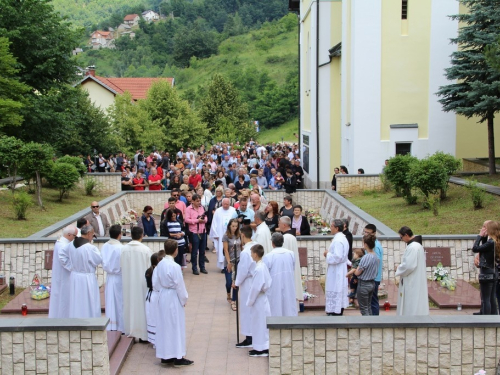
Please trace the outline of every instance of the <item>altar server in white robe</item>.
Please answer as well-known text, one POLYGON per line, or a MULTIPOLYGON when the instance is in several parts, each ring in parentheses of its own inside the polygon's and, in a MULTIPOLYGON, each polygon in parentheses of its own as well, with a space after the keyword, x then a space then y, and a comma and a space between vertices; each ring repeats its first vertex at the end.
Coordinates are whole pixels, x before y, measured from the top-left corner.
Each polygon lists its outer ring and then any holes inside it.
POLYGON ((133 337, 140 341, 148 341, 146 318, 145 303, 148 290, 144 275, 146 270, 150 267, 150 259, 152 252, 148 247, 141 243, 143 236, 143 228, 136 226, 131 230, 132 241, 123 247, 120 264, 122 271, 123 294, 124 314, 124 333, 130 337, 133 337))
POLYGON ((429 315, 427 278, 426 273, 426 259, 424 249, 420 243, 416 241, 411 228, 404 226, 399 231, 400 237, 407 245, 400 264, 397 269, 395 275, 400 277, 398 298, 397 307, 397 315, 413 316, 418 315, 429 315))
POLYGON ((102 259, 99 250, 91 242, 94 235, 94 228, 90 225, 85 225, 81 230, 81 237, 77 238, 67 246, 67 255, 70 259, 65 259, 65 263, 70 262, 71 266, 71 270, 69 296, 70 299, 69 312, 69 318, 95 318, 101 316, 101 309, 100 296, 96 273, 96 267, 102 263, 102 259))
POLYGON ((59 258, 60 255, 65 247, 76 238, 77 232, 77 228, 73 225, 69 225, 63 229, 63 233, 60 239, 57 240, 54 247, 52 263, 52 274, 51 291, 49 303, 49 318, 69 318, 69 296, 70 276, 71 274, 69 265, 68 269, 64 268, 59 258))
POLYGON ((217 255, 217 267, 224 270, 224 256, 223 245, 222 240, 223 236, 227 230, 227 226, 231 218, 232 218, 236 211, 234 207, 230 206, 230 198, 223 198, 222 202, 222 206, 217 209, 214 214, 212 221, 211 229, 209 235, 213 242, 217 255))
POLYGON ((267 254, 272 251, 271 233, 269 228, 265 221, 265 216, 266 216, 265 212, 257 211, 254 216, 254 220, 256 227, 255 232, 253 236, 253 240, 263 246, 265 254, 267 254))
POLYGON ((103 262, 103 268, 106 273, 105 294, 105 313, 107 318, 109 318, 109 323, 106 330, 124 332, 123 301, 123 289, 121 268, 120 263, 123 246, 120 241, 122 234, 120 225, 115 224, 111 226, 109 230, 110 240, 104 244, 101 250, 101 254, 103 262))
POLYGON ((240 334, 246 336, 244 340, 236 345, 237 348, 252 347, 252 321, 251 308, 246 305, 248 298, 252 281, 252 275, 255 265, 255 263, 252 258, 251 251, 252 246, 259 244, 252 240, 252 228, 246 224, 240 229, 240 233, 243 246, 240 256, 240 260, 237 266, 237 271, 234 286, 238 287, 238 296, 240 303, 238 306, 240 323, 240 334))
POLYGON ((299 302, 303 302, 303 294, 302 279, 300 265, 300 261, 297 242, 296 237, 292 234, 291 221, 290 217, 286 216, 282 216, 279 221, 279 227, 284 237, 284 242, 283 247, 293 252, 295 257, 294 276, 294 283, 296 298, 299 302))
POLYGON ((182 367, 192 365, 194 362, 184 358, 186 354, 185 325, 185 315, 184 308, 188 299, 188 294, 185 287, 181 267, 174 260, 178 250, 177 240, 166 240, 164 246, 166 255, 158 265, 153 273, 153 288, 159 290, 159 297, 157 305, 158 312, 157 316, 156 343, 156 357, 161 359, 161 363, 166 364, 172 364, 176 367, 182 367))
POLYGON ((294 267, 295 259, 293 251, 283 248, 283 235, 280 233, 273 233, 272 238, 273 250, 268 254, 263 257, 263 261, 266 265, 272 278, 272 284, 270 288, 267 292, 271 311, 271 316, 298 316, 295 290, 294 285, 294 267))
POLYGON ((347 239, 343 233, 344 225, 343 221, 339 219, 335 219, 331 225, 331 231, 334 236, 329 248, 324 253, 327 265, 327 270, 325 286, 325 308, 326 314, 330 316, 339 315, 343 315, 343 311, 349 305, 348 296, 348 287, 347 270, 349 246, 347 239))
POLYGON ((252 282, 247 302, 247 306, 251 307, 252 325, 252 342, 253 349, 248 353, 252 357, 268 356, 269 344, 269 331, 267 327, 266 318, 271 315, 270 306, 266 292, 272 287, 272 280, 266 264, 261 260, 264 255, 264 249, 260 244, 252 246, 251 251, 252 258, 256 264, 253 273, 252 282))

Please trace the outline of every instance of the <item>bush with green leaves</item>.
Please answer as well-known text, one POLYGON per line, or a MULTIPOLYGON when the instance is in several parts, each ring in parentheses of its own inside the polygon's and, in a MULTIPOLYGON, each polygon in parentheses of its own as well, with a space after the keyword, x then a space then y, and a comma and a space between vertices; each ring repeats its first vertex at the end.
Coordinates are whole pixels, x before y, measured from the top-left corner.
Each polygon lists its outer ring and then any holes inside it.
POLYGON ((449 178, 448 175, 440 162, 431 157, 424 159, 415 161, 410 165, 410 169, 408 173, 408 181, 412 187, 417 189, 425 196, 424 208, 431 208, 431 205, 429 201, 432 195, 439 194, 444 185, 446 185, 449 178))
POLYGON ((87 176, 83 178, 83 185, 87 196, 92 196, 94 191, 98 190, 101 186, 102 184, 95 179, 95 178, 87 176))
POLYGON ((23 191, 19 191, 14 194, 13 199, 13 204, 15 215, 18 220, 27 220, 27 214, 28 208, 32 206, 33 204, 31 196, 27 192, 23 191))
POLYGON ((412 186, 408 177, 412 164, 418 162, 417 158, 408 154, 406 155, 398 155, 389 159, 388 165, 384 168, 384 173, 388 181, 392 184, 397 196, 402 197, 410 204, 416 203, 416 197, 412 195, 412 186))
POLYGON ((392 187, 391 182, 390 182, 385 174, 386 173, 382 173, 379 175, 382 186, 382 191, 387 193, 391 191, 392 189, 392 187))
POLYGON ((440 198, 441 200, 446 198, 446 194, 448 189, 448 181, 451 176, 458 170, 462 168, 462 163, 460 159, 455 158, 453 155, 438 151, 429 157, 429 159, 433 160, 439 163, 448 176, 447 181, 443 182, 443 186, 440 189, 440 198))
POLYGON ((48 177, 48 180, 51 185, 59 190, 59 201, 61 201, 65 194, 67 195, 76 185, 80 178, 80 175, 75 166, 71 164, 65 163, 55 163, 51 172, 48 177))
POLYGON ((85 164, 84 164, 82 159, 78 157, 75 157, 66 155, 66 156, 61 157, 56 160, 56 163, 62 163, 69 164, 73 165, 79 174, 80 177, 82 177, 86 174, 87 170, 85 164))
POLYGON ((473 206, 474 209, 480 209, 484 207, 486 203, 488 197, 485 188, 478 186, 478 184, 476 180, 472 178, 468 179, 467 180, 467 184, 466 186, 469 190, 470 196, 473 206))

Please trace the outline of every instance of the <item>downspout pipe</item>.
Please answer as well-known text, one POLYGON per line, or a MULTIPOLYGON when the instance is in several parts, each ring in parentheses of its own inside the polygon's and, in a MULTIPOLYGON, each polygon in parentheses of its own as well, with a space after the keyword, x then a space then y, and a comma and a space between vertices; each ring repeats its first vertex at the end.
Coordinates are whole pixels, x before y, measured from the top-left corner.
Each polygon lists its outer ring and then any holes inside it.
POLYGON ((316 0, 316 14, 317 18, 316 29, 316 86, 316 142, 317 164, 317 189, 320 189, 320 149, 319 126, 319 35, 320 27, 319 10, 320 12, 319 0, 316 0))

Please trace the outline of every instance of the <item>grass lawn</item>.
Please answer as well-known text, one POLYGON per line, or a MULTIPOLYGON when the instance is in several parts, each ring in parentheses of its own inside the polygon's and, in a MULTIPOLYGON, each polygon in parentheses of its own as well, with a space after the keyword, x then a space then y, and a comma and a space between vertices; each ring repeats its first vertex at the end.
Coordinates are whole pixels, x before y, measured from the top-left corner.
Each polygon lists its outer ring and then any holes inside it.
POLYGON ((257 140, 263 144, 275 142, 281 142, 282 138, 286 142, 298 143, 298 139, 293 135, 294 133, 298 134, 298 118, 296 118, 287 122, 280 126, 275 128, 267 129, 262 130, 258 133, 257 140))
POLYGON ((496 220, 500 219, 500 197, 488 194, 489 203, 486 204, 486 208, 474 211, 472 204, 467 188, 451 184, 448 193, 448 198, 441 203, 438 216, 434 216, 432 211, 422 208, 420 197, 418 205, 407 205, 403 198, 395 197, 394 193, 372 192, 366 192, 345 196, 350 201, 391 228, 396 231, 405 225, 410 227, 416 234, 477 234, 484 221, 488 219, 496 220))
POLYGON ((86 196, 84 191, 79 189, 70 192, 69 198, 65 198, 62 202, 58 202, 58 191, 47 187, 43 187, 42 192, 42 200, 45 207, 41 209, 35 204, 36 200, 35 194, 32 196, 34 204, 28 211, 27 220, 16 220, 12 204, 12 192, 7 190, 0 192, 0 238, 22 238, 27 237, 57 222, 74 214, 84 208, 89 207, 91 202, 95 200, 99 201, 110 195, 94 193, 94 197, 86 196))
MULTIPOLYGON (((9 287, 6 288, 0 296, 0 310, 2 309, 12 300, 23 291, 26 289, 21 287, 16 287, 15 290, 15 295, 10 295, 9 291, 9 287)), ((10 280, 6 280, 7 284, 10 280)))

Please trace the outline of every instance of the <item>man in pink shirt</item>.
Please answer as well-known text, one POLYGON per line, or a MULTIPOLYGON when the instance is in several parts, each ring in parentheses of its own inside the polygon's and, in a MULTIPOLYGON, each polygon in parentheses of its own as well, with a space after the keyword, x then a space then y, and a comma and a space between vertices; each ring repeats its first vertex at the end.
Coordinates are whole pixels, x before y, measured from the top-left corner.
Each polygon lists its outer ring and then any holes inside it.
POLYGON ((205 210, 201 204, 201 197, 195 193, 193 196, 191 205, 186 208, 185 213, 185 222, 189 227, 189 231, 191 234, 191 241, 192 247, 191 258, 192 270, 194 275, 199 275, 199 272, 207 274, 205 267, 206 230, 205 225, 207 221, 205 210), (197 268, 199 262, 200 272, 197 268))
MULTIPOLYGON (((184 218, 185 216, 186 206, 184 202, 179 199, 180 195, 180 191, 178 188, 174 188, 171 193, 171 197, 174 197, 176 200, 175 207, 180 210, 184 218)), ((169 205, 167 201, 164 206, 165 209, 169 207, 169 205)))

